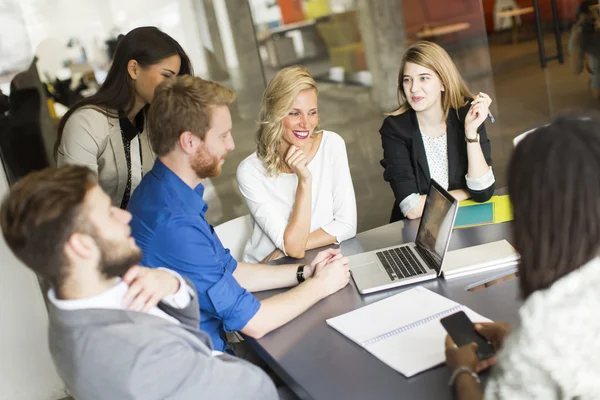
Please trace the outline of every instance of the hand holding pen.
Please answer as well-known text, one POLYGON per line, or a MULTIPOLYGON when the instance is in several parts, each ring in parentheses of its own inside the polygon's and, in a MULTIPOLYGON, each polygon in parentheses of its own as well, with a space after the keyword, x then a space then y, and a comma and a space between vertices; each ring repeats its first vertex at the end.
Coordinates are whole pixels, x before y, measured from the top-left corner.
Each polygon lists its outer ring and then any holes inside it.
MULTIPOLYGON (((490 100, 490 104, 492 104, 492 99, 486 94, 482 92, 479 92, 475 98, 476 99, 471 102, 471 105, 475 100, 480 99, 484 99, 486 98, 490 100)), ((489 109, 489 103, 488 106, 488 115, 487 115, 490 120, 490 121, 492 124, 497 121, 496 120, 489 109)))
POLYGON ((487 94, 480 92, 471 103, 469 110, 466 115, 464 124, 466 137, 472 139, 476 138, 478 128, 484 123, 485 119, 489 117, 491 121, 495 121, 489 110, 489 107, 492 102, 491 98, 487 94))
MULTIPOLYGON (((488 111, 487 116, 490 120, 491 124, 495 122, 495 119, 491 112, 489 110, 489 104, 488 107, 488 111)), ((476 97, 476 99, 478 98, 482 98, 487 97, 489 100, 489 95, 488 97, 485 93, 479 92, 476 97)), ((490 100, 490 105, 491 103, 491 98, 490 100)))

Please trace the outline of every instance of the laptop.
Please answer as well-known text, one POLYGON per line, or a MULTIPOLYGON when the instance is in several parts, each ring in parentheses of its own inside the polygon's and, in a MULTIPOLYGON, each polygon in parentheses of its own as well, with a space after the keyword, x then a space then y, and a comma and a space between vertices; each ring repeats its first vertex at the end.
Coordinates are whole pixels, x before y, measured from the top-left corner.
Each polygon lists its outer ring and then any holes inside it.
POLYGON ((385 248, 348 257, 351 273, 358 289, 361 294, 365 294, 436 278, 441 275, 443 262, 450 240, 458 209, 458 201, 453 197, 432 179, 415 242, 385 248))

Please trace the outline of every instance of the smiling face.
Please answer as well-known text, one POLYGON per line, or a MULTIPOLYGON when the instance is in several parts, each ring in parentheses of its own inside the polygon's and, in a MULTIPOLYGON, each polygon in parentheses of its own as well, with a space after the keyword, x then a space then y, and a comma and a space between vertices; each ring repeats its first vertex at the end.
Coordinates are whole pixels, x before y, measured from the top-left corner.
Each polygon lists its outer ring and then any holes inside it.
POLYGON ((304 148, 312 142, 313 138, 311 137, 319 121, 317 105, 317 92, 313 89, 307 89, 300 92, 296 98, 293 106, 288 115, 283 120, 284 131, 283 136, 284 141, 299 148, 304 148))
POLYGON ((414 63, 408 62, 404 65, 403 80, 403 90, 406 98, 409 104, 416 112, 420 112, 428 110, 434 107, 442 108, 442 93, 445 89, 441 80, 437 74, 432 70, 414 63))

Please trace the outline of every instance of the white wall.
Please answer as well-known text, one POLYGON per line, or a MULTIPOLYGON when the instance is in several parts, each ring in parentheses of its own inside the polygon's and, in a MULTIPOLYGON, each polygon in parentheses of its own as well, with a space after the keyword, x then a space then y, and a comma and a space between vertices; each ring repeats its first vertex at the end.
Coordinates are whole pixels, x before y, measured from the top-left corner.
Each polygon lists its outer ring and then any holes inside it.
POLYGON ((239 62, 236 51, 229 18, 225 2, 227 0, 213 0, 214 9, 217 20, 227 65, 228 68, 235 69, 239 67, 239 62))
MULTIPOLYGON (((64 386, 56 371, 50 356, 47 337, 48 317, 38 281, 34 274, 16 259, 0 235, 0 400, 55 400, 66 396, 64 386)), ((8 190, 8 186, 4 169, 0 163, 0 197, 4 198, 8 190)))
POLYGON ((102 52, 105 46, 104 41, 114 34, 127 32, 135 27, 152 25, 156 26, 176 39, 182 46, 190 58, 197 75, 205 75, 207 68, 202 42, 194 10, 191 5, 191 0, 38 0, 19 0, 22 11, 23 20, 34 52, 39 43, 49 38, 55 39, 64 44, 76 36, 84 46, 91 65, 98 65, 102 63, 102 52))
POLYGON ((30 64, 32 53, 29 37, 24 25, 21 9, 18 4, 17 0, 0 0, 0 74, 17 69, 24 69, 30 64))

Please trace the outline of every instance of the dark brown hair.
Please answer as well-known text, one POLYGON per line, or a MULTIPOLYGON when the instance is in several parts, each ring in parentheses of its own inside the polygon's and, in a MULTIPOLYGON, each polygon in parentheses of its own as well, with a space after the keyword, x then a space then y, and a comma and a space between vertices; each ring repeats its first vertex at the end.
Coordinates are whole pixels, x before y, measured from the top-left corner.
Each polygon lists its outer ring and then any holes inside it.
POLYGON ((74 230, 88 191, 96 185, 96 175, 84 166, 70 166, 59 168, 49 168, 29 174, 14 185, 0 207, 0 223, 4 238, 12 252, 28 267, 43 277, 48 279, 54 287, 60 287, 67 273, 64 247, 74 230))
POLYGON ((522 295, 526 298, 535 291, 548 288, 559 279, 582 266, 597 255, 600 242, 600 130, 600 119, 597 115, 593 117, 569 116, 560 117, 550 124, 533 131, 516 146, 509 168, 509 191, 514 211, 513 230, 516 250, 521 254, 521 260, 519 270, 522 295))
POLYGON ((144 68, 156 64, 173 55, 179 55, 181 62, 179 75, 192 75, 193 71, 191 63, 185 52, 178 42, 167 34, 154 27, 139 27, 129 32, 119 40, 112 63, 105 81, 95 94, 76 103, 62 118, 59 124, 57 138, 54 150, 55 157, 60 144, 65 124, 70 116, 79 109, 85 107, 91 107, 108 116, 118 117, 118 114, 110 114, 121 111, 127 114, 135 105, 135 92, 132 80, 127 70, 127 65, 130 60, 135 60, 144 68))
POLYGON ((165 80, 156 88, 153 100, 148 113, 148 125, 150 134, 149 138, 154 152, 159 156, 164 156, 174 148, 182 132, 190 131, 203 140, 210 127, 212 114, 211 106, 230 105, 235 99, 234 92, 214 82, 191 76, 179 76, 165 80))

